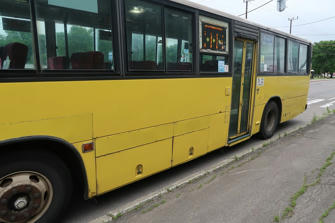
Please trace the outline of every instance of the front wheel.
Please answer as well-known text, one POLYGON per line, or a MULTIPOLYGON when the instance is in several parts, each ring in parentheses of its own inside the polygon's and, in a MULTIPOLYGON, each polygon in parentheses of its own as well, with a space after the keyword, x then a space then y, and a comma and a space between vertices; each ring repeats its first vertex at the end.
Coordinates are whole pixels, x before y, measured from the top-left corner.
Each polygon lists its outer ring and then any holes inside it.
POLYGON ((24 222, 31 223, 44 223, 59 222, 58 216, 64 209, 69 201, 72 190, 71 176, 67 168, 59 158, 53 155, 39 152, 26 152, 5 155, 1 155, 0 162, 0 222, 11 223, 20 223, 24 222))
POLYGON ((270 101, 266 106, 263 113, 260 130, 259 135, 261 138, 266 139, 271 138, 273 135, 278 125, 279 121, 279 109, 277 105, 274 101, 270 101))

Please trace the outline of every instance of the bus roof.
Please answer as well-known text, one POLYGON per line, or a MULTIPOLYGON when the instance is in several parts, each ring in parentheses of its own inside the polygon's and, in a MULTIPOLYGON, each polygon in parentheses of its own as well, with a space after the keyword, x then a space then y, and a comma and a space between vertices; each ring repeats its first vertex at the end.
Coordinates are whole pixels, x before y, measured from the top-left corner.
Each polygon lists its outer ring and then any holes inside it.
POLYGON ((308 43, 311 43, 311 41, 295 36, 279 30, 272 28, 267 27, 253 22, 251 22, 245 19, 243 19, 237 16, 232 15, 216 9, 209 7, 187 0, 170 0, 172 1, 181 4, 200 10, 204 11, 221 16, 234 20, 251 25, 255 26, 268 31, 280 34, 285 36, 290 37, 297 40, 308 43))

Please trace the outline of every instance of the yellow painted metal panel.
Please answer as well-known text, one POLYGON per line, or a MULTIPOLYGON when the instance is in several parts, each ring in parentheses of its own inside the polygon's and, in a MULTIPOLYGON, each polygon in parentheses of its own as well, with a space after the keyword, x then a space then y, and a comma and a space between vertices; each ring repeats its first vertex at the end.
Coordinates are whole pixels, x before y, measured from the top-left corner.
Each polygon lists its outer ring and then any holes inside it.
POLYGON ((34 136, 39 135, 52 136, 60 138, 70 143, 83 141, 85 140, 92 139, 92 114, 82 114, 73 116, 52 118, 35 120, 28 120, 20 122, 8 123, 9 122, 0 124, 0 140, 15 138, 26 136, 34 136))
POLYGON ((187 134, 175 137, 173 143, 173 163, 172 161, 173 166, 175 166, 193 159, 207 153, 208 141, 209 129, 204 129, 206 130, 203 130, 187 134))
POLYGON ((303 96, 301 97, 291 98, 284 101, 283 117, 283 121, 285 121, 289 120, 293 118, 304 111, 305 111, 305 107, 307 99, 305 96, 303 96))
POLYGON ((209 141, 208 152, 209 152, 227 145, 228 133, 228 127, 229 121, 226 117, 226 113, 222 113, 217 115, 211 116, 211 119, 209 133, 210 131, 209 137, 209 141))
MULTIPOLYGON (((225 95, 225 87, 231 87, 231 78, 223 77, 221 78, 195 78, 123 80, 86 81, 66 82, 42 82, 20 83, 1 83, 0 93, 3 97, 1 110, 0 124, 14 123, 54 118, 88 113, 93 114, 94 122, 93 135, 97 138, 120 133, 189 119, 223 112, 225 107, 230 105, 230 97, 225 95)), ((5 136, 11 138, 10 134, 5 136)), ((31 128, 35 128, 32 123, 31 128)))
POLYGON ((96 137, 127 131, 169 123, 218 113, 224 111, 225 106, 230 106, 229 101, 229 97, 225 96, 225 87, 231 87, 231 78, 198 78, 194 79, 174 79, 136 80, 118 81, 110 83, 106 82, 98 83, 95 87, 94 94, 99 96, 96 111, 94 115, 95 124, 94 127, 94 133, 96 137), (107 98, 106 95, 112 95, 107 98))
POLYGON ((174 127, 174 136, 176 136, 191 132, 196 131, 207 128, 209 128, 209 124, 210 118, 209 116, 204 116, 206 117, 201 117, 187 120, 183 121, 177 122, 174 127))
POLYGON ((257 88, 258 93, 256 93, 256 105, 265 104, 271 97, 275 96, 279 96, 283 100, 291 98, 299 97, 308 95, 309 85, 309 76, 265 76, 264 79, 264 86, 258 87, 257 88))
POLYGON ((96 184, 96 178, 95 153, 94 151, 86 153, 83 153, 82 150, 82 145, 87 143, 91 143, 93 141, 87 141, 83 142, 74 144, 75 147, 79 153, 81 157, 85 167, 88 185, 88 198, 91 198, 97 195, 96 184))
POLYGON ((172 138, 158 142, 146 145, 132 149, 97 158, 97 175, 98 193, 101 194, 124 185, 141 179, 163 170, 171 167, 172 138), (138 165, 143 165, 143 174, 137 175, 136 169, 138 165))
MULTIPOLYGON (((0 140, 36 135, 47 135, 61 138, 72 143, 97 139, 97 155, 104 155, 124 148, 128 148, 162 139, 166 136, 171 138, 171 127, 154 130, 155 126, 165 125, 169 126, 174 125, 173 129, 175 135, 196 131, 204 127, 209 129, 204 133, 196 132, 175 137, 177 148, 182 148, 175 153, 176 159, 174 165, 189 160, 184 153, 187 147, 194 145, 200 145, 201 155, 218 147, 227 142, 220 133, 226 129, 221 125, 224 120, 229 122, 229 115, 231 103, 231 95, 225 90, 232 87, 232 78, 224 77, 220 78, 197 78, 120 80, 57 82, 0 83, 0 91, 2 106, 0 112, 0 140), (226 118, 222 118, 223 113, 226 118)), ((143 158, 147 163, 154 162, 148 175, 165 168, 171 165, 171 140, 163 141, 139 147, 108 156, 99 157, 100 165, 98 181, 102 187, 101 192, 110 190, 121 185, 135 180, 122 168, 120 173, 110 172, 110 168, 121 166, 129 167, 131 162, 143 158), (155 150, 153 145, 162 145, 162 150, 155 150), (117 183, 113 184, 114 176, 118 176, 117 183)), ((299 103, 298 113, 303 111, 299 110, 306 101, 309 83, 309 76, 297 76, 287 77, 280 76, 276 77, 265 77, 264 87, 260 87, 255 100, 256 104, 253 133, 259 132, 256 123, 261 117, 265 103, 273 96, 279 96, 285 101, 297 97, 301 98, 291 103, 299 103)), ((94 163, 90 153, 89 158, 84 158, 90 173, 89 182, 93 180, 94 163)), ((90 190, 94 192, 94 183, 90 183, 90 190)), ((294 112, 294 108, 284 107, 288 111, 294 112)), ((194 156, 198 156, 197 148, 194 156)))
POLYGON ((162 125, 150 128, 147 128, 118 134, 100 138, 96 139, 96 144, 97 152, 96 154, 98 157, 104 155, 120 151, 126 149, 131 148, 161 140, 169 138, 172 138, 173 134, 173 124, 165 124, 167 125, 162 125))
POLYGON ((260 78, 264 78, 264 86, 258 86, 256 89, 255 105, 255 109, 253 121, 253 129, 252 133, 255 134, 259 132, 261 119, 266 104, 272 97, 277 96, 281 98, 282 102, 282 110, 281 123, 291 119, 305 110, 304 108, 307 102, 307 98, 309 87, 309 76, 293 76, 266 76, 260 78), (294 103, 289 103, 291 99, 295 99, 294 103), (296 102, 298 106, 293 106, 296 102))

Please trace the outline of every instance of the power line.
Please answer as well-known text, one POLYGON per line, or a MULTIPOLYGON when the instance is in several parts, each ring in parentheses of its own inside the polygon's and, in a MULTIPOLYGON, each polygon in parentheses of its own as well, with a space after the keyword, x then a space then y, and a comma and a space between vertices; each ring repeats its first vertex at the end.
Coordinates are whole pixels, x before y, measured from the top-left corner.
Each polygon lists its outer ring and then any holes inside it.
POLYGON ((330 17, 323 19, 312 22, 301 24, 295 25, 298 26, 303 26, 317 23, 325 21, 332 19, 334 19, 335 17, 335 16, 331 16, 333 17, 330 17))
MULTIPOLYGON (((246 13, 248 13, 252 12, 260 8, 261 8, 270 3, 274 1, 272 0, 269 1, 251 10, 246 13)), ((241 14, 237 16, 242 16, 247 14, 245 13, 241 14)))
MULTIPOLYGON (((300 24, 294 26, 297 27, 308 25, 317 23, 333 19, 335 19, 335 16, 331 16, 333 17, 330 17, 323 19, 318 20, 311 22, 300 24)), ((276 27, 279 28, 286 28, 290 26, 283 26, 281 27, 276 27)))
POLYGON ((295 35, 310 36, 335 36, 335 32, 334 34, 305 34, 295 33, 295 35))

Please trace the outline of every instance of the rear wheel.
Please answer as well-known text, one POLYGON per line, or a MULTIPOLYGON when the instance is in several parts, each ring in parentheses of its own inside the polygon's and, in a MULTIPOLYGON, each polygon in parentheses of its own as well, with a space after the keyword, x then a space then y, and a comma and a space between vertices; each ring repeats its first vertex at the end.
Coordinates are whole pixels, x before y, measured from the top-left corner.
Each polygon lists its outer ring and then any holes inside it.
POLYGON ((50 154, 45 154, 38 152, 23 152, 18 154, 2 155, 0 159, 0 222, 10 223, 21 223, 25 222, 30 223, 36 222, 41 223, 49 223, 59 221, 58 216, 64 209, 69 202, 72 189, 72 184, 71 177, 67 168, 63 162, 58 158, 50 154))
POLYGON ((279 121, 279 109, 277 105, 274 101, 270 101, 265 108, 263 113, 260 130, 259 136, 264 139, 266 139, 272 137, 278 125, 279 121))

